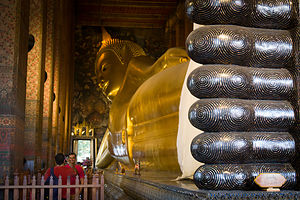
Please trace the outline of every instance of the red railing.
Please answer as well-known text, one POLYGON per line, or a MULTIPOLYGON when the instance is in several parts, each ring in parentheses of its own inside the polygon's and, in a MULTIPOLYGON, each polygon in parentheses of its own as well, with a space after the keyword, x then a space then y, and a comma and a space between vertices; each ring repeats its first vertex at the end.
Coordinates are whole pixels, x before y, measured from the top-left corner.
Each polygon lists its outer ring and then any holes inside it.
POLYGON ((70 188, 75 188, 75 194, 72 199, 79 200, 80 196, 79 190, 82 188, 81 199, 86 200, 90 199, 95 200, 104 200, 104 178, 103 174, 95 174, 88 179, 86 175, 84 179, 84 184, 79 184, 79 179, 77 175, 76 180, 76 184, 71 186, 69 178, 66 185, 62 185, 61 177, 59 177, 58 185, 53 185, 53 180, 51 176, 49 185, 45 185, 44 177, 38 174, 37 179, 34 175, 31 180, 29 175, 25 176, 15 176, 13 181, 10 181, 14 184, 8 184, 10 183, 8 176, 5 178, 4 185, 0 185, 0 195, 0 199, 8 200, 11 199, 16 200, 20 199, 27 200, 31 199, 32 200, 45 200, 45 189, 49 189, 49 200, 53 200, 53 188, 58 188, 58 200, 61 200, 62 196, 62 188, 66 189, 66 199, 71 200, 70 188))

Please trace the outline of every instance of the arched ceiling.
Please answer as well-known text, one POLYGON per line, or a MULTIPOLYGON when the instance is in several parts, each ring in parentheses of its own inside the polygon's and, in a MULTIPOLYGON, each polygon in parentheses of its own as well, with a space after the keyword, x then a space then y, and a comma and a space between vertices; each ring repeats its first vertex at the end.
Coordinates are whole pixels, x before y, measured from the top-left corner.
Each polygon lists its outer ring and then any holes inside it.
POLYGON ((176 8, 178 0, 76 0, 75 6, 76 14, 76 24, 86 26, 104 26, 117 27, 140 28, 164 28, 167 20, 170 16, 176 12, 176 8))

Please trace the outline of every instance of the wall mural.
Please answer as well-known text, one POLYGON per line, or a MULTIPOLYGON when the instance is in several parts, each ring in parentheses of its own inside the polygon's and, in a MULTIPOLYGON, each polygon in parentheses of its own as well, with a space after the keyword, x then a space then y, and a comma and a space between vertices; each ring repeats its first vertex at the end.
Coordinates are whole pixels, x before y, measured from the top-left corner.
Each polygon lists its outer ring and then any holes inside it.
MULTIPOLYGON (((89 123, 97 130, 98 130, 100 135, 105 131, 107 122, 107 110, 109 105, 106 99, 102 94, 97 88, 97 84, 95 79, 94 70, 94 59, 98 49, 101 43, 101 28, 97 27, 76 27, 75 34, 75 57, 74 92, 72 108, 72 125, 74 126, 78 123, 82 124, 85 119, 87 123, 89 123)), ((97 136, 97 131, 95 133, 97 136)))

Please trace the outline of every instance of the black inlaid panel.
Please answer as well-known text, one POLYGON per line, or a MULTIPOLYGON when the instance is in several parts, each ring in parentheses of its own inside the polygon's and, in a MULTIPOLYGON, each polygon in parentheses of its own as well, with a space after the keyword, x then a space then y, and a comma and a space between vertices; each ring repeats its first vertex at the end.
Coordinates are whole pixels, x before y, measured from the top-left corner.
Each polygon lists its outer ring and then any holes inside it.
POLYGON ((191 151, 192 155, 196 160, 207 164, 224 163, 253 163, 290 162, 294 158, 296 150, 295 147, 295 142, 292 136, 286 132, 212 132, 208 133, 204 133, 200 134, 194 138, 191 144, 191 151))
POLYGON ((203 64, 234 64, 244 66, 274 68, 284 68, 289 66, 292 62, 293 48, 293 44, 291 36, 289 32, 284 30, 277 30, 261 29, 249 28, 231 25, 224 26, 218 25, 213 25, 209 26, 203 26, 193 31, 188 37, 186 41, 186 47, 188 54, 195 62, 203 64))
POLYGON ((281 132, 279 131, 286 132, 292 126, 295 120, 294 109, 288 101, 255 100, 229 99, 217 98, 219 99, 202 99, 197 101, 190 107, 188 116, 190 121, 193 126, 201 130, 209 132, 228 131, 252 131, 281 132))
POLYGON ((228 0, 224 1, 210 0, 186 0, 186 11, 187 15, 194 23, 201 24, 232 24, 244 26, 250 26, 263 28, 267 28, 284 29, 291 28, 296 26, 298 22, 297 17, 298 4, 297 0, 262 0, 258 1, 248 0, 228 0))
POLYGON ((235 98, 258 99, 282 99, 280 100, 289 99, 293 94, 293 89, 294 85, 293 78, 289 71, 285 69, 254 68, 237 66, 235 65, 203 65, 191 72, 187 81, 187 86, 192 95, 199 98, 235 98))
POLYGON ((256 163, 254 164, 230 164, 208 165, 204 165, 198 168, 194 174, 194 181, 199 189, 227 190, 237 190, 242 189, 246 190, 255 189, 259 188, 255 185, 254 179, 261 173, 279 173, 284 176, 287 180, 282 187, 282 189, 293 189, 296 184, 296 172, 290 164, 286 163, 285 164, 279 163, 269 164, 271 163, 262 163, 260 164, 256 163))

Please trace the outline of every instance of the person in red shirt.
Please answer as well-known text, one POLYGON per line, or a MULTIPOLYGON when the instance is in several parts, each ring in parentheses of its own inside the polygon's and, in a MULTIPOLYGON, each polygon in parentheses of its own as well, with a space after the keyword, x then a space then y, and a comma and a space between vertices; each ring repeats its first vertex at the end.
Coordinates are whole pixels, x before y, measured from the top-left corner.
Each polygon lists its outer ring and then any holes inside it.
MULTIPOLYGON (((79 176, 80 184, 84 184, 84 176, 85 176, 83 168, 82 169, 81 165, 76 164, 77 162, 77 158, 76 154, 72 152, 72 153, 69 154, 68 159, 68 165, 65 166, 68 167, 68 168, 73 170, 76 174, 77 175, 79 176)), ((76 175, 75 177, 71 177, 71 184, 73 181, 75 185, 76 175)), ((74 195, 75 193, 75 189, 71 189, 71 195, 74 195)), ((81 187, 80 191, 80 193, 82 189, 81 187)))
MULTIPOLYGON (((54 167, 54 173, 57 178, 59 178, 59 176, 61 176, 62 182, 63 185, 67 185, 67 180, 69 176, 70 178, 70 184, 76 184, 74 183, 76 182, 72 183, 71 179, 75 179, 76 175, 76 174, 73 169, 70 168, 65 166, 64 163, 65 158, 64 154, 60 153, 58 153, 55 157, 55 159, 57 166, 54 167)), ((44 180, 48 180, 47 179, 50 175, 51 174, 50 171, 51 168, 48 168, 44 176, 44 180)), ((66 189, 62 189, 62 198, 64 199, 68 198, 66 196, 66 189)))

